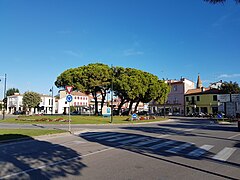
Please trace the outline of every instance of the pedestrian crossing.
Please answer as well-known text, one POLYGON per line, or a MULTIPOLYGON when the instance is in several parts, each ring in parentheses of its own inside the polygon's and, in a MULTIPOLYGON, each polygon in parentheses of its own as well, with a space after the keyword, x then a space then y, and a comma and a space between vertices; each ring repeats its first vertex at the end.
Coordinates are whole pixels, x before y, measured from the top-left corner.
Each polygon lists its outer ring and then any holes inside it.
POLYGON ((156 138, 152 137, 148 137, 140 135, 136 135, 113 132, 88 132, 86 133, 82 133, 81 136, 89 140, 99 141, 102 142, 102 141, 110 143, 116 143, 122 146, 126 145, 130 145, 133 147, 138 148, 142 148, 146 149, 150 151, 154 151, 155 153, 159 152, 163 152, 172 154, 176 154, 189 157, 198 159, 199 158, 208 158, 219 161, 226 161, 236 152, 237 148, 227 147, 225 147, 221 150, 220 148, 219 152, 214 153, 209 151, 214 148, 214 145, 207 144, 201 145, 203 146, 198 147, 193 143, 179 141, 175 140, 156 138))

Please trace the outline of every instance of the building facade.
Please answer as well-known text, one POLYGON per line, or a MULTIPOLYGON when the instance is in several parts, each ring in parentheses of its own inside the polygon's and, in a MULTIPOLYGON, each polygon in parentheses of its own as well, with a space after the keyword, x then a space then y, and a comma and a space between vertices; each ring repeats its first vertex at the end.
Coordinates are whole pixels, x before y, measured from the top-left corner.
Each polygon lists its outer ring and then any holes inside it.
POLYGON ((163 115, 165 110, 165 114, 168 115, 172 115, 170 114, 177 115, 184 115, 184 109, 185 111, 184 105, 185 101, 184 100, 184 95, 189 89, 193 89, 194 87, 194 82, 191 81, 185 78, 181 78, 180 80, 169 80, 165 82, 168 83, 171 89, 166 101, 165 104, 160 104, 154 101, 151 101, 149 104, 149 109, 150 113, 163 115))
MULTIPOLYGON (((41 99, 41 101, 38 107, 34 108, 31 109, 30 112, 36 114, 55 114, 56 110, 55 97, 53 97, 46 95, 40 95, 41 99), (53 107, 53 112, 52 110, 53 107)), ((15 95, 9 96, 7 98, 7 113, 9 114, 13 114, 17 112, 21 112, 24 110, 23 107, 22 98, 23 100, 23 95, 22 95, 18 93, 13 94, 15 95)))
POLYGON ((76 111, 82 113, 86 113, 86 112, 91 110, 93 108, 89 105, 91 104, 91 100, 90 96, 87 95, 81 92, 75 91, 74 90, 71 94, 73 98, 72 102, 68 103, 66 99, 67 93, 65 90, 60 90, 59 93, 59 98, 57 101, 57 110, 58 114, 68 114, 69 112, 69 105, 73 107, 75 110, 76 111))
POLYGON ((192 89, 188 91, 187 92, 185 95, 185 115, 192 115, 202 113, 212 115, 217 113, 218 111, 219 102, 218 101, 218 95, 222 93, 221 91, 217 89, 205 88, 201 87, 203 88, 192 89))

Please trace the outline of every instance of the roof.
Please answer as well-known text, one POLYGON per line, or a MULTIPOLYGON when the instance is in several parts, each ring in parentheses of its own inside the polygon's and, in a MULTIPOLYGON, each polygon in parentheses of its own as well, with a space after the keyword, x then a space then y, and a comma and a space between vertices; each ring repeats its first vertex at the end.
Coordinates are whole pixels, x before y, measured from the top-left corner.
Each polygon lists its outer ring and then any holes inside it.
POLYGON ((86 94, 78 91, 74 91, 70 93, 72 94, 70 95, 79 96, 89 96, 86 94))
POLYGON ((199 88, 195 89, 191 89, 187 91, 185 95, 189 95, 202 94, 222 94, 223 92, 221 90, 208 88, 199 88))

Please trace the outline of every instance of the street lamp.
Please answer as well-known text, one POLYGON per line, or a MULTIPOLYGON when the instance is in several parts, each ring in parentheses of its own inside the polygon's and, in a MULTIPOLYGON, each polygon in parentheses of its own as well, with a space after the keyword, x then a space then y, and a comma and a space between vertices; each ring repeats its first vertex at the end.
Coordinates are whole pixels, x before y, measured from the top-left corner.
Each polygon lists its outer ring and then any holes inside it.
POLYGON ((113 81, 114 73, 114 69, 112 65, 111 66, 112 71, 113 70, 112 74, 111 83, 111 92, 112 90, 111 95, 111 121, 110 121, 112 124, 113 120, 113 81))
POLYGON ((51 89, 50 90, 50 91, 52 94, 52 104, 51 115, 53 115, 54 106, 53 105, 53 85, 51 89))
MULTIPOLYGON (((5 76, 0 77, 1 78, 4 78, 4 86, 3 97, 5 101, 4 103, 3 109, 3 118, 2 118, 4 121, 5 117, 5 108, 7 107, 4 107, 8 105, 6 104, 5 103, 7 103, 6 98, 6 93, 7 79, 7 74, 3 75, 5 76)), ((1 82, 1 79, 0 80, 1 82)))
POLYGON ((112 71, 111 86, 111 92, 112 90, 111 95, 111 121, 110 121, 112 124, 113 120, 113 91, 114 93, 113 88, 113 82, 114 76, 117 71, 115 67, 112 65, 111 66, 112 71))

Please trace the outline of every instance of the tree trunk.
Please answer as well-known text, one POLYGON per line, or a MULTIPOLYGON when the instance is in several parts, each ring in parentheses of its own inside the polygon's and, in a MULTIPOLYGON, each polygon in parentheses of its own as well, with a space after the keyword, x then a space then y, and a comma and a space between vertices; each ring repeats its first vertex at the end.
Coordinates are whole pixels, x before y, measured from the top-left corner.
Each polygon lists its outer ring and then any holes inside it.
POLYGON ((121 101, 118 107, 117 112, 119 114, 122 107, 127 101, 126 99, 122 99, 121 97, 121 101))
POLYGON ((106 90, 103 90, 104 92, 101 91, 102 98, 101 105, 101 113, 102 111, 102 107, 103 109, 104 102, 106 98, 106 90))
POLYGON ((98 115, 98 107, 97 94, 96 92, 92 92, 93 97, 95 101, 95 115, 98 115))
POLYGON ((129 112, 128 114, 129 116, 132 112, 132 106, 134 102, 132 99, 130 102, 129 108, 129 112))
POLYGON ((137 112, 137 109, 140 102, 140 100, 138 100, 135 107, 134 112, 137 112))

